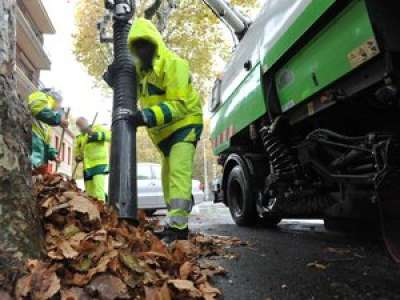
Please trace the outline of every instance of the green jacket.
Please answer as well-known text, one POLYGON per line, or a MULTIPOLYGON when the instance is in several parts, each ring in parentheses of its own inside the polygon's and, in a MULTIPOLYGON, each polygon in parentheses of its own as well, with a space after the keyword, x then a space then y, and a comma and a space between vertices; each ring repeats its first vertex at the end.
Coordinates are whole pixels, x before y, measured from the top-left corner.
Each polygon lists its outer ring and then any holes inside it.
POLYGON ((135 57, 135 50, 132 44, 138 39, 144 39, 153 43, 157 47, 152 70, 146 72, 142 70, 140 61, 136 61, 136 69, 139 81, 139 102, 148 123, 150 136, 155 144, 162 148, 166 145, 172 144, 176 141, 182 140, 193 131, 199 137, 201 132, 203 123, 202 112, 202 106, 199 94, 193 86, 188 62, 178 56, 167 48, 160 34, 154 25, 149 21, 143 18, 139 18, 134 21, 129 34, 128 43, 131 52, 135 57))
POLYGON ((86 134, 81 134, 77 136, 75 140, 74 151, 74 156, 79 159, 83 160, 84 174, 85 180, 90 180, 94 175, 104 174, 108 173, 109 169, 109 144, 111 140, 111 132, 100 125, 96 125, 92 127, 93 134, 90 135, 86 134))
POLYGON ((32 152, 31 159, 33 167, 36 168, 41 166, 47 164, 49 160, 54 160, 57 155, 56 149, 51 146, 51 127, 60 125, 61 121, 61 113, 54 111, 56 104, 55 99, 42 92, 38 91, 31 94, 28 98, 28 105, 33 117, 32 130, 32 152))

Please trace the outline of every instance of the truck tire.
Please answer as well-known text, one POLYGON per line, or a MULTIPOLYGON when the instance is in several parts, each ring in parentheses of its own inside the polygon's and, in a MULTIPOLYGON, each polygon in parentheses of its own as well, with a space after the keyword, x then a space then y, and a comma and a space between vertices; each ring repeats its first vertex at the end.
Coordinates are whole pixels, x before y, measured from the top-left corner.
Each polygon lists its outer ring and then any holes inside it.
POLYGON ((241 165, 236 165, 229 173, 227 181, 226 190, 227 202, 233 219, 237 225, 242 226, 254 226, 257 222, 257 215, 255 199, 256 196, 251 186, 250 179, 245 171, 241 165))

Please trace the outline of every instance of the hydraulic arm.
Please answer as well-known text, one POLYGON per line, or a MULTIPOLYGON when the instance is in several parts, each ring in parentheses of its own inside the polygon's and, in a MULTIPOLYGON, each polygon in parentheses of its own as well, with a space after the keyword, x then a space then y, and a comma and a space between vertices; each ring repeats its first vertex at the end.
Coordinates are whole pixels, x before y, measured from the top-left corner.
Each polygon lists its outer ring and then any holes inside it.
POLYGON ((234 8, 229 5, 225 0, 203 0, 204 2, 222 22, 228 26, 235 35, 238 40, 241 40, 246 32, 250 25, 250 21, 238 11, 234 8))

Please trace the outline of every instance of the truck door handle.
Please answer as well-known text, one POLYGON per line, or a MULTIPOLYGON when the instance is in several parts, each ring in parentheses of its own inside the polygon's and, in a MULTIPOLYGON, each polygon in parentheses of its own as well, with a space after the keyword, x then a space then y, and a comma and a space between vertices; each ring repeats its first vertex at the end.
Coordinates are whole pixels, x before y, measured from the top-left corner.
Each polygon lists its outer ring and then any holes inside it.
POLYGON ((245 62, 244 65, 245 70, 250 71, 252 68, 252 64, 251 60, 249 60, 245 62))

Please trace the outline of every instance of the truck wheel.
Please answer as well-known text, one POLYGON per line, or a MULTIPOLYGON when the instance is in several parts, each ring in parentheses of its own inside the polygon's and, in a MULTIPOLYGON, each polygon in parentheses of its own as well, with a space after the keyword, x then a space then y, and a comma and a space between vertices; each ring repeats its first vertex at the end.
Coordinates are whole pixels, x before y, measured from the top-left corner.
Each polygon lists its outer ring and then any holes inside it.
POLYGON ((227 202, 233 219, 237 225, 242 226, 251 226, 256 224, 257 220, 257 216, 255 200, 255 194, 252 190, 249 179, 246 174, 241 165, 237 165, 230 171, 228 179, 226 188, 227 202))

